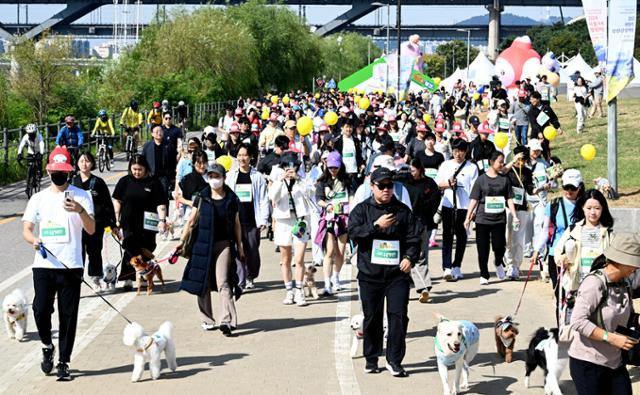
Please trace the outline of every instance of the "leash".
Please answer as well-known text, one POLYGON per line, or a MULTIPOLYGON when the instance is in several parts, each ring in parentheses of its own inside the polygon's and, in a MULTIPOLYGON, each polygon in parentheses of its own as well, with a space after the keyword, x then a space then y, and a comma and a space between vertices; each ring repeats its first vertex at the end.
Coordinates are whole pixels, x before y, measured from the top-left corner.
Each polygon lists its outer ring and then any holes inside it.
MULTIPOLYGON (((79 276, 80 280, 91 289, 94 294, 99 297, 110 307, 120 315, 126 321, 131 324, 132 322, 121 312, 114 306, 105 298, 100 294, 94 290, 92 286, 88 283, 86 281, 83 276, 79 276)), ((47 259, 48 254, 52 257, 63 266, 67 269, 71 270, 65 263, 61 261, 40 241, 39 247, 39 251, 43 259, 47 259)))
POLYGON ((532 261, 530 265, 526 279, 516 308, 514 313, 513 314, 514 317, 517 316, 520 307, 523 299, 524 294, 532 272, 534 265, 540 260, 539 256, 536 261, 532 261))

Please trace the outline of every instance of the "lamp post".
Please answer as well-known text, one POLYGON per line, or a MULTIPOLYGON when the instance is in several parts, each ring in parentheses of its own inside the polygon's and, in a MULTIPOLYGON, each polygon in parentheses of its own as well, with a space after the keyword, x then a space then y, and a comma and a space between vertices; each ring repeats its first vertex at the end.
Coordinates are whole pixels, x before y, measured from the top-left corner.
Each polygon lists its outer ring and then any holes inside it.
POLYGON ((397 84, 396 97, 398 101, 400 100, 401 80, 401 58, 400 54, 401 38, 401 0, 397 0, 397 7, 396 11, 397 17, 397 84))
POLYGON ((372 37, 371 35, 367 35, 368 43, 368 64, 372 63, 371 62, 371 45, 372 37))
POLYGON ((341 81, 341 75, 342 57, 342 46, 341 46, 343 38, 340 34, 337 38, 336 38, 339 49, 339 63, 338 67, 339 71, 339 81, 341 81))
POLYGON ((470 35, 471 29, 456 29, 456 31, 461 32, 467 32, 467 59, 466 76, 467 84, 468 82, 468 78, 470 59, 470 35))

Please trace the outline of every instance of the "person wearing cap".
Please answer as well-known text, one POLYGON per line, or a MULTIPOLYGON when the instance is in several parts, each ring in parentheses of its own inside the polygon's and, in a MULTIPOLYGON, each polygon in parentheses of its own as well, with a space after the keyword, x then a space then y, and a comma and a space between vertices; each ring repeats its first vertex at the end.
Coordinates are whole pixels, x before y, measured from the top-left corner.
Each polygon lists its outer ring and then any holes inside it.
POLYGON ((240 124, 234 121, 231 125, 228 131, 229 138, 225 143, 223 147, 223 151, 225 154, 235 158, 237 154, 237 149, 241 141, 240 137, 241 131, 240 124))
POLYGON ((162 125, 163 120, 162 116, 163 114, 160 102, 156 101, 152 104, 152 108, 147 117, 147 123, 149 130, 153 130, 154 127, 162 125))
POLYGON ((142 150, 142 154, 145 158, 150 170, 150 175, 159 180, 164 187, 165 195, 169 196, 170 189, 174 185, 176 173, 176 148, 164 139, 164 132, 162 126, 157 126, 152 129, 152 140, 145 143, 142 150))
POLYGON ((599 111, 599 116, 604 117, 605 115, 603 111, 602 105, 604 90, 604 81, 602 75, 601 69, 597 66, 594 70, 595 79, 590 83, 589 87, 593 101, 591 109, 588 115, 590 118, 594 117, 597 111, 599 111))
POLYGON ((278 115, 274 112, 272 112, 269 117, 269 121, 266 127, 260 134, 258 141, 258 147, 261 152, 267 154, 271 152, 274 148, 274 142, 276 137, 280 135, 284 135, 283 130, 279 126, 278 119, 278 115))
POLYGON ((477 115, 473 115, 471 116, 470 116, 467 122, 468 130, 467 128, 467 133, 468 141, 471 142, 477 138, 479 133, 478 134, 478 129, 481 124, 479 117, 477 115))
MULTIPOLYGON (((434 129, 436 139, 435 140, 434 149, 438 152, 442 154, 446 160, 450 160, 452 156, 450 140, 449 134, 446 130, 444 122, 440 122, 436 121, 434 129)), ((455 136, 452 137, 455 138, 455 136)))
POLYGON ((558 134, 562 134, 563 132, 557 116, 550 106, 543 103, 539 92, 533 92, 529 97, 531 106, 528 114, 529 122, 531 127, 530 138, 533 139, 538 138, 538 135, 543 132, 546 127, 550 125, 557 129, 558 134))
POLYGON ((416 128, 416 136, 410 140, 407 146, 405 161, 409 161, 416 158, 419 152, 423 152, 426 147, 426 140, 427 134, 431 134, 430 128, 423 122, 419 122, 416 128))
POLYGON ((324 288, 322 292, 323 296, 329 296, 336 292, 342 290, 339 280, 339 276, 344 260, 347 242, 347 221, 349 216, 350 202, 356 190, 356 186, 354 181, 345 170, 342 156, 336 151, 332 151, 327 155, 325 168, 322 175, 318 179, 316 183, 315 200, 322 211, 317 232, 315 236, 315 243, 322 247, 325 253, 323 262, 324 282, 324 288))
MULTIPOLYGON (((582 176, 579 170, 575 169, 566 169, 562 176, 562 185, 563 191, 562 196, 556 198, 545 205, 545 216, 542 228, 540 232, 534 235, 534 252, 531 259, 535 262, 540 254, 544 252, 545 247, 548 247, 548 258, 547 263, 550 277, 552 281, 553 290, 556 290, 559 269, 556 264, 555 259, 555 251, 557 244, 564 232, 574 224, 574 210, 578 199, 584 194, 585 190, 582 176), (552 224, 553 231, 549 239, 549 229, 552 224)), ((559 302, 557 296, 556 292, 556 301, 559 302)))
POLYGON ((629 350, 638 345, 638 340, 616 332, 619 326, 627 328, 632 327, 638 328, 638 316, 634 311, 631 291, 638 288, 640 276, 634 275, 640 266, 640 234, 636 233, 619 232, 614 233, 610 244, 603 254, 594 260, 591 273, 583 280, 579 287, 570 323, 571 327, 575 334, 568 350, 570 373, 578 395, 604 394, 629 395, 633 393, 630 378, 622 357, 622 350, 629 350))
POLYGON ((175 112, 177 121, 180 128, 184 130, 187 126, 188 118, 188 107, 183 100, 180 100, 175 108, 175 112))
POLYGON ((242 228, 242 237, 245 248, 247 273, 246 283, 244 285, 245 290, 255 288, 254 281, 259 276, 261 261, 259 252, 261 231, 267 228, 269 221, 269 202, 267 194, 267 184, 263 175, 256 170, 251 164, 251 149, 246 143, 240 143, 237 154, 238 166, 230 171, 226 178, 226 184, 237 194, 239 201, 239 215, 242 228))
POLYGON ((346 173, 350 179, 352 184, 356 184, 357 182, 358 174, 364 169, 364 161, 360 141, 353 135, 354 123, 350 118, 342 123, 341 135, 336 140, 334 146, 334 150, 340 154, 346 173))
POLYGON ((22 218, 24 240, 36 250, 32 267, 33 277, 34 297, 32 307, 39 338, 42 343, 42 355, 41 370, 47 375, 53 370, 55 349, 52 341, 52 326, 51 319, 57 294, 59 329, 58 333, 59 345, 57 376, 59 380, 70 380, 69 363, 75 339, 83 269, 82 231, 92 236, 95 231, 94 209, 92 197, 88 192, 69 184, 69 176, 72 171, 71 156, 65 147, 56 147, 50 154, 46 168, 51 182, 50 186, 35 194, 30 198, 22 218), (40 253, 40 244, 49 250, 46 255, 40 253), (33 232, 37 223, 40 230, 37 235, 33 232))
POLYGON ((65 147, 71 155, 72 161, 72 165, 75 165, 79 152, 80 147, 84 144, 84 135, 81 129, 75 122, 75 118, 72 116, 67 116, 65 119, 65 124, 58 132, 56 138, 56 147, 65 147))
POLYGON ((137 152, 138 142, 138 136, 144 122, 144 117, 141 111, 139 111, 139 103, 135 100, 131 100, 131 101, 128 107, 126 107, 122 113, 119 123, 120 127, 124 129, 124 133, 126 136, 131 135, 133 136, 133 146, 137 152))
POLYGON ((213 315, 210 292, 217 291, 220 296, 220 310, 218 315, 219 329, 226 336, 231 336, 233 331, 237 326, 237 316, 234 300, 239 298, 242 292, 238 285, 236 259, 245 260, 239 211, 240 202, 238 197, 225 183, 226 172, 223 166, 217 163, 207 167, 207 186, 200 192, 199 201, 193 205, 198 209, 192 211, 187 224, 184 228, 175 252, 181 252, 191 232, 197 217, 197 231, 189 259, 185 267, 181 283, 180 289, 197 296, 202 330, 215 330, 216 321, 213 315))
POLYGON ((478 169, 475 164, 465 159, 469 143, 461 139, 455 139, 453 143, 453 159, 447 160, 440 166, 435 181, 443 192, 441 215, 443 226, 442 261, 445 281, 456 281, 462 277, 461 266, 464 256, 467 240, 467 234, 464 224, 470 200, 469 195, 478 176, 478 169), (456 240, 455 258, 452 259, 454 233, 456 240))
POLYGON ((493 130, 489 126, 487 120, 483 123, 479 125, 478 132, 478 138, 474 139, 470 144, 466 156, 467 159, 476 164, 479 174, 483 174, 489 167, 489 159, 496 150, 496 148, 493 142, 489 140, 489 135, 493 134, 493 130))
POLYGON ((515 134, 517 145, 527 146, 528 127, 529 123, 528 113, 530 109, 530 105, 526 102, 527 94, 523 88, 518 91, 518 99, 509 109, 509 113, 511 116, 511 121, 515 128, 515 134))
POLYGON ((309 155, 310 150, 306 139, 300 136, 297 132, 297 126, 296 121, 292 120, 287 120, 284 125, 284 134, 288 137, 290 141, 289 145, 289 149, 296 150, 299 154, 299 160, 309 155))
MULTIPOLYGON (((371 173, 365 176, 365 180, 357 189, 351 203, 351 207, 354 207, 358 204, 367 200, 373 194, 368 180, 372 172, 379 168, 386 168, 393 173, 396 171, 393 155, 394 145, 391 139, 387 136, 387 141, 377 156, 373 160, 371 166, 371 173)), ((394 182, 394 188, 393 192, 397 199, 411 209, 412 208, 412 204, 408 190, 401 182, 394 182)))
POLYGON ((313 208, 308 197, 315 191, 315 186, 306 179, 299 158, 299 153, 289 151, 282 155, 279 166, 273 168, 269 177, 271 182, 268 192, 273 208, 272 216, 275 222, 274 227, 274 242, 280 249, 282 263, 281 270, 286 293, 282 304, 290 305, 295 303, 299 306, 306 306, 307 304, 302 288, 305 268, 304 263, 304 257, 306 246, 310 239, 309 224, 310 213, 313 208), (292 259, 296 268, 294 285, 292 277, 292 259))
POLYGON ((339 133, 343 130, 343 125, 345 122, 349 122, 353 124, 355 120, 355 115, 348 107, 343 105, 339 110, 339 117, 334 130, 339 133))
POLYGON ((348 229, 349 237, 358 244, 357 255, 358 281, 364 316, 363 326, 364 342, 363 354, 366 360, 365 373, 378 373, 378 356, 382 353, 384 337, 383 323, 385 300, 386 304, 387 326, 386 368, 394 377, 404 377, 408 375, 402 366, 406 348, 405 340, 408 323, 408 306, 411 268, 418 262, 420 249, 420 225, 407 206, 394 197, 393 172, 383 166, 372 173, 369 182, 373 195, 353 208, 349 217, 348 229))

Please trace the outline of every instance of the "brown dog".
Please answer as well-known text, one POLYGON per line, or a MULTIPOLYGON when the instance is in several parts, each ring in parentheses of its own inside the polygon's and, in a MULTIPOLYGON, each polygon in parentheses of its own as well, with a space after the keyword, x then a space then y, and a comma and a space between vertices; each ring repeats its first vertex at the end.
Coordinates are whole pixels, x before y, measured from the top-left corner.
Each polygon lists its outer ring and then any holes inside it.
POLYGON ((511 363, 513 359, 513 353, 516 337, 519 334, 518 325, 510 315, 505 317, 496 317, 495 322, 495 341, 498 354, 502 356, 507 363, 511 363))
POLYGON ((135 269, 136 273, 137 291, 137 295, 140 295, 143 278, 147 283, 147 295, 149 295, 153 292, 154 284, 153 280, 156 275, 163 285, 165 285, 162 274, 161 266, 153 260, 154 256, 151 252, 145 249, 142 249, 142 254, 134 256, 130 259, 130 263, 135 269))

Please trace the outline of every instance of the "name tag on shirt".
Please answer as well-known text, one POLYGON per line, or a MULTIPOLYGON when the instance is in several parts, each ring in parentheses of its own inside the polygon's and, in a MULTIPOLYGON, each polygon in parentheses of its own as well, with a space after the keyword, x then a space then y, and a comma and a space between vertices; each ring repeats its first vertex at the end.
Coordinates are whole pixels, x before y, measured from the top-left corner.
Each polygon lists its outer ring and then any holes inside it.
POLYGON ((541 171, 533 174, 535 183, 537 188, 539 188, 546 184, 548 181, 547 173, 545 171, 541 171))
POLYGON ((524 201, 524 188, 514 187, 512 188, 513 192, 513 198, 514 204, 518 205, 522 205, 524 201))
POLYGON ((235 191, 235 192, 238 197, 240 201, 240 202, 247 203, 252 201, 252 185, 250 184, 236 184, 235 191))
POLYGON ((61 215, 40 225, 40 236, 41 240, 45 243, 67 243, 71 240, 69 234, 70 230, 67 216, 61 215))
POLYGON ((145 211, 144 214, 143 229, 151 231, 158 232, 158 230, 159 218, 157 213, 149 212, 145 211))
POLYGON ((477 165, 480 171, 485 172, 486 172, 490 165, 489 161, 488 159, 484 159, 477 162, 477 165))
POLYGON ((372 249, 371 263, 375 264, 392 266, 395 265, 399 265, 400 261, 400 244, 398 240, 380 240, 374 239, 372 249))
POLYGON ((504 130, 508 130, 509 128, 509 120, 506 118, 499 118, 498 125, 499 123, 499 129, 504 130))
POLYGON ((487 196, 485 199, 485 213, 490 214, 499 214, 505 211, 505 200, 504 196, 487 196))
POLYGON ((434 179, 436 178, 438 171, 438 169, 431 168, 427 168, 426 170, 425 168, 425 176, 430 177, 428 178, 434 179))
POLYGON ((336 192, 334 196, 332 197, 331 201, 333 204, 340 203, 348 203, 349 199, 346 191, 341 191, 343 192, 336 192))
POLYGON ((536 122, 537 122, 539 126, 542 126, 551 118, 546 114, 542 110, 536 118, 536 122))

